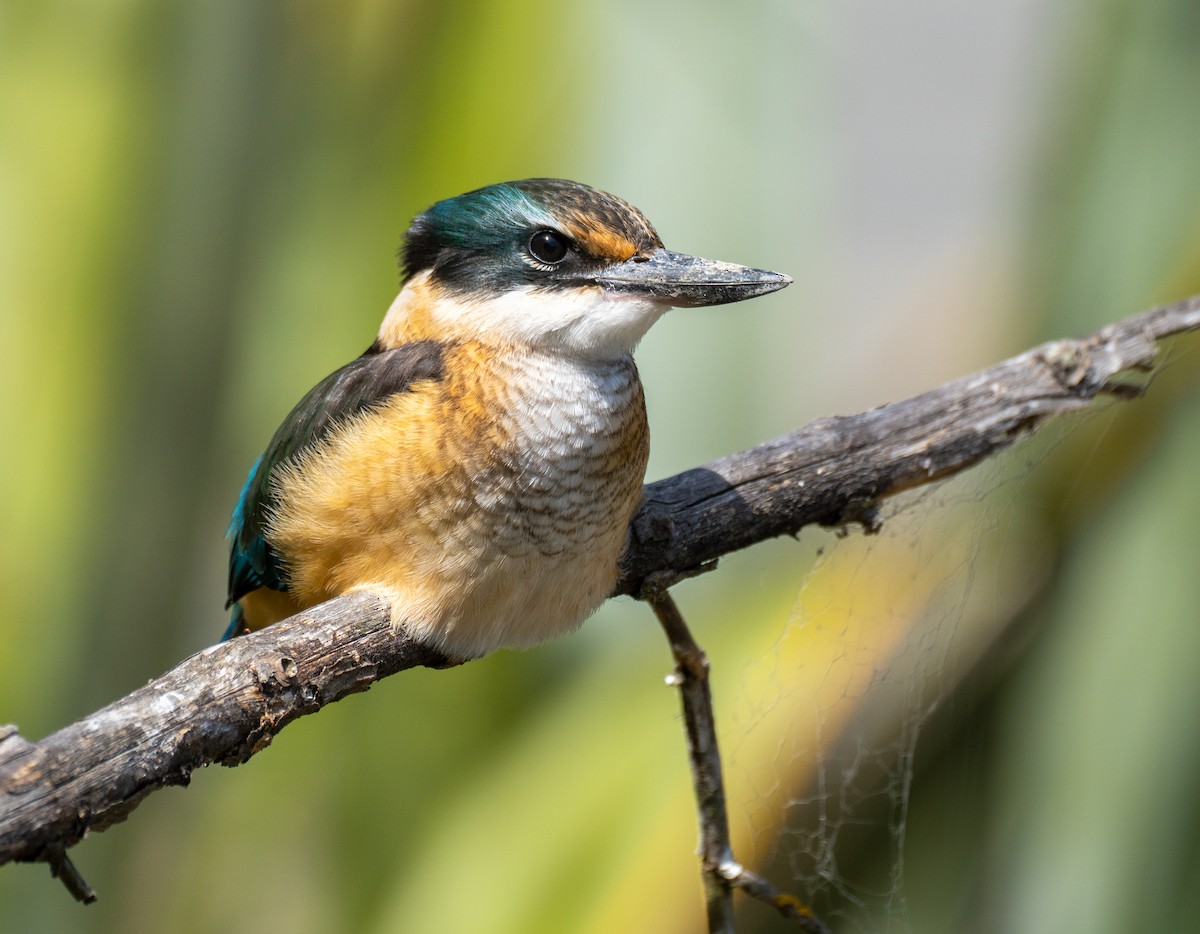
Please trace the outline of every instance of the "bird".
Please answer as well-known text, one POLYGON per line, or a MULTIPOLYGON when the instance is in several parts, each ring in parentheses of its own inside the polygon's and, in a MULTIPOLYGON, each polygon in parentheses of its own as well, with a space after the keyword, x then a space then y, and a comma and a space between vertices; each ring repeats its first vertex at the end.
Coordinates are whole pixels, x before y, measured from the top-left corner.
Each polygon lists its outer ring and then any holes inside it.
POLYGON ((292 409, 250 471, 229 523, 228 639, 263 628, 341 594, 368 590, 387 602, 394 629, 455 659, 478 658, 498 649, 530 647, 576 629, 613 591, 632 516, 640 503, 650 444, 643 388, 632 353, 649 328, 670 308, 720 305, 770 293, 792 283, 784 274, 668 251, 644 213, 620 198, 581 183, 548 177, 497 183, 437 202, 414 219, 400 248, 401 286, 368 350, 321 381, 292 409))

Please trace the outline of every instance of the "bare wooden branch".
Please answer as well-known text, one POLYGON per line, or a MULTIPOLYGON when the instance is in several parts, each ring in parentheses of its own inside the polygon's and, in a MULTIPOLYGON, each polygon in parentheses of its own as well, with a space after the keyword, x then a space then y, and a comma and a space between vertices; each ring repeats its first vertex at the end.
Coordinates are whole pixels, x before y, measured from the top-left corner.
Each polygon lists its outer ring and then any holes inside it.
POLYGON ((89 891, 62 852, 91 831, 100 831, 124 819, 148 793, 168 785, 187 785, 194 769, 213 763, 238 765, 266 746, 286 724, 400 670, 423 665, 444 666, 452 662, 431 649, 392 631, 389 611, 380 600, 366 593, 343 597, 264 630, 201 651, 133 693, 36 743, 25 742, 11 726, 0 726, 0 862, 47 859, 64 881, 79 879, 81 893, 89 891))
POLYGON ((982 371, 923 394, 856 415, 823 418, 785 436, 646 486, 645 502, 632 523, 633 543, 625 557, 618 593, 635 594, 649 574, 666 571, 681 573, 768 538, 797 532, 808 524, 836 526, 858 523, 869 533, 879 528, 878 500, 961 471, 1040 428, 1052 416, 1085 408, 1101 393, 1126 398, 1139 394, 1139 384, 1114 380, 1124 370, 1148 371, 1153 365, 1158 339, 1200 328, 1200 295, 1119 321, 1081 339, 1050 342, 982 371))
MULTIPOLYGON (((668 580, 690 575, 722 555, 770 537, 794 533, 807 524, 861 523, 868 531, 878 527, 877 500, 960 471, 1036 429, 1053 415, 1085 407, 1101 392, 1127 398, 1138 394, 1137 385, 1114 381, 1119 372, 1151 368, 1157 339, 1200 327, 1200 296, 1115 323, 1084 339, 1051 343, 928 393, 858 415, 823 419, 784 437, 647 486, 645 503, 636 516, 617 594, 638 594, 652 573, 668 580)), ((194 769, 213 763, 237 765, 265 746, 289 722, 406 667, 447 665, 453 662, 393 631, 381 601, 362 594, 342 597, 261 632, 206 649, 134 693, 34 744, 21 738, 14 727, 0 727, 0 860, 46 860, 83 895, 88 891, 64 853, 84 836, 123 820, 147 794, 166 785, 187 784, 194 769)))

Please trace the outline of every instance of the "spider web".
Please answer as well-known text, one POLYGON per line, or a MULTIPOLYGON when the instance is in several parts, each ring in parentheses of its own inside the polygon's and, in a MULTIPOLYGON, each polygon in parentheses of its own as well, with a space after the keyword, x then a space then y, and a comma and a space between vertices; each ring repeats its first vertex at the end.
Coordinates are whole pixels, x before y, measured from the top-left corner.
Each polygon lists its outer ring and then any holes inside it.
POLYGON ((909 801, 919 738, 939 706, 962 681, 995 671, 1005 633, 1048 580, 1053 561, 1046 535, 1039 533, 1039 505, 1030 478, 1067 433, 1058 425, 960 475, 891 499, 883 505, 884 525, 879 535, 822 532, 817 561, 804 577, 785 629, 771 650, 743 671, 728 757, 731 782, 751 789, 746 802, 734 803, 748 822, 757 863, 780 885, 790 877, 792 890, 839 931, 909 931, 904 873, 909 801))

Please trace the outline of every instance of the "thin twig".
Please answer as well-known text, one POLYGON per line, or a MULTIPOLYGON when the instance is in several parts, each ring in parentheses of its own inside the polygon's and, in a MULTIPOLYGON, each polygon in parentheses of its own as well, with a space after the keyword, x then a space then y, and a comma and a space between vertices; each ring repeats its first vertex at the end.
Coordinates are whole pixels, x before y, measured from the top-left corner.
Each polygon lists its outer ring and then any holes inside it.
POLYGON ((667 636, 676 663, 670 682, 679 688, 686 729, 689 757, 698 815, 702 877, 706 897, 709 934, 732 934, 734 927, 732 892, 735 887, 770 905, 811 934, 829 934, 828 930, 810 909, 795 897, 779 893, 763 879, 746 869, 735 860, 731 846, 727 809, 709 678, 710 665, 706 654, 693 637, 667 587, 669 579, 651 577, 639 596, 652 607, 667 636))
POLYGON ((704 652, 692 637, 669 591, 650 581, 642 596, 653 609, 667 636, 675 663, 671 682, 679 688, 685 722, 688 748, 699 822, 702 874, 706 897, 710 934, 733 934, 732 886, 719 873, 719 866, 734 859, 729 842, 728 820, 708 677, 709 662, 704 652))
POLYGON ((97 900, 96 893, 79 872, 63 848, 53 848, 46 856, 53 876, 60 879, 71 894, 76 900, 84 904, 91 904, 97 900))
POLYGON ((718 871, 730 884, 774 908, 786 919, 797 921, 802 929, 812 934, 830 934, 829 930, 810 907, 791 894, 778 892, 771 884, 736 861, 731 860, 719 867, 718 871))

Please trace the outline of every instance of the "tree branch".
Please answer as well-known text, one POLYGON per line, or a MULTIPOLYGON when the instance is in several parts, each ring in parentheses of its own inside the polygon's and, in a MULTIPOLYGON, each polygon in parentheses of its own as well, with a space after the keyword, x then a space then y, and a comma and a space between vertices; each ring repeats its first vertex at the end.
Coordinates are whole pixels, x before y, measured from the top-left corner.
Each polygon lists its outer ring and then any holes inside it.
POLYGON ((147 794, 167 785, 187 785, 193 769, 213 763, 238 766, 266 746, 286 724, 405 668, 451 664, 439 653, 392 631, 389 611, 378 597, 355 593, 332 601, 269 628, 205 649, 133 693, 34 744, 18 736, 15 727, 0 725, 0 861, 54 859, 70 871, 62 851, 91 831, 99 831, 125 819, 147 794))
MULTIPOLYGON (((617 594, 638 594, 652 573, 667 581, 695 573, 722 555, 774 536, 796 533, 807 524, 861 524, 868 532, 879 529, 879 499, 960 471, 1039 428, 1050 416, 1086 407, 1101 392, 1128 399, 1141 393, 1138 385, 1114 380, 1124 370, 1150 370, 1159 338, 1200 328, 1200 296, 1115 323, 1084 339, 1049 343, 976 374, 913 398, 852 416, 821 419, 789 435, 647 486, 645 502, 634 519, 617 594)), ((194 768, 214 763, 236 766, 267 745, 284 725, 407 667, 453 665, 452 661, 392 630, 385 606, 370 594, 344 596, 260 632, 205 649, 132 694, 38 742, 26 742, 12 726, 0 728, 0 862, 44 860, 83 898, 89 891, 64 853, 90 831, 100 831, 124 819, 148 793, 165 786, 187 784, 194 768)))
POLYGON ((876 532, 882 523, 876 508, 879 499, 958 473, 1040 428, 1051 416, 1087 407, 1101 393, 1125 399, 1140 395, 1140 385, 1113 379, 1126 370, 1149 372, 1154 363, 1157 340, 1200 328, 1200 295, 1119 321, 1081 339, 1049 342, 994 366, 912 398, 855 415, 824 418, 774 440, 646 486, 644 503, 632 522, 633 542, 625 557, 617 594, 635 594, 650 573, 687 572, 726 554, 778 535, 793 535, 806 525, 840 526, 858 522, 867 532, 876 532))

